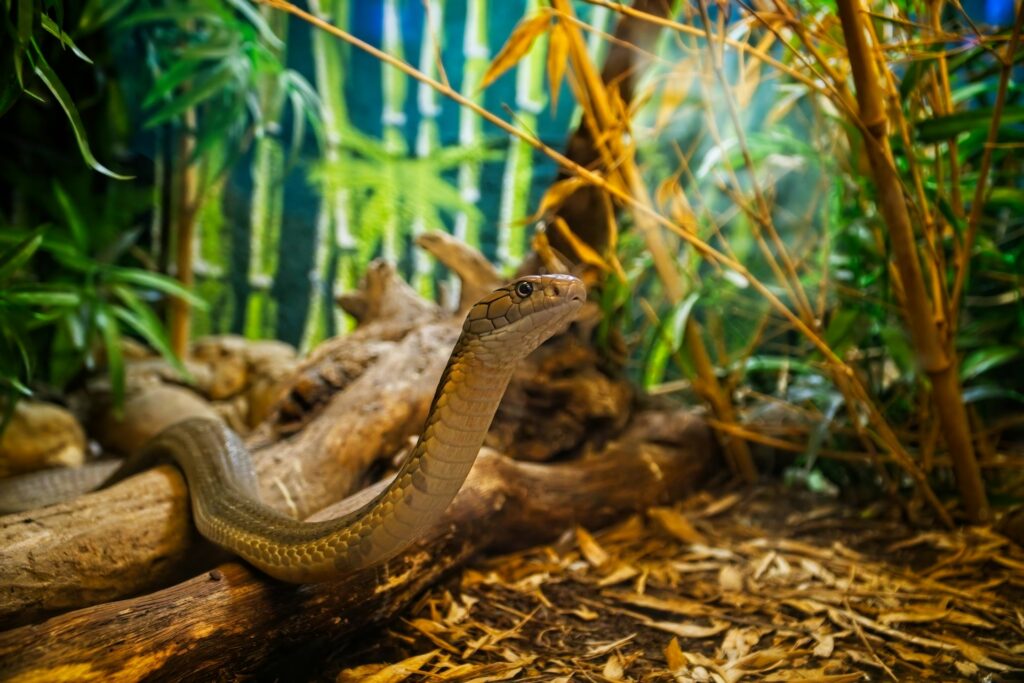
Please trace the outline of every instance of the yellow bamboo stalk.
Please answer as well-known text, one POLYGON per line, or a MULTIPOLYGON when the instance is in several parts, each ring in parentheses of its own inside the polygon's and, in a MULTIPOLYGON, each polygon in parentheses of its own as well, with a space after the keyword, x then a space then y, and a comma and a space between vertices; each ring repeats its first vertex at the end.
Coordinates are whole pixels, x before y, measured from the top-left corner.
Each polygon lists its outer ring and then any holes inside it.
MULTIPOLYGON (((189 109, 184 114, 178 142, 177 161, 179 170, 174 210, 176 277, 185 288, 191 289, 194 283, 193 260, 193 249, 195 237, 195 225, 199 192, 198 171, 194 159, 196 114, 194 109, 189 109)), ((169 303, 169 339, 172 350, 180 359, 187 355, 191 326, 191 306, 188 301, 173 296, 169 303)))
POLYGON ((906 300, 904 311, 912 342, 924 369, 931 379, 933 399, 953 461, 958 485, 967 515, 973 521, 984 521, 989 515, 987 499, 976 458, 958 376, 958 363, 955 354, 950 353, 935 322, 935 311, 928 297, 918 258, 913 228, 899 177, 894 165, 887 135, 888 119, 884 106, 874 56, 870 50, 859 0, 838 0, 838 7, 856 88, 856 96, 865 133, 865 143, 878 195, 879 209, 888 227, 893 254, 906 300))

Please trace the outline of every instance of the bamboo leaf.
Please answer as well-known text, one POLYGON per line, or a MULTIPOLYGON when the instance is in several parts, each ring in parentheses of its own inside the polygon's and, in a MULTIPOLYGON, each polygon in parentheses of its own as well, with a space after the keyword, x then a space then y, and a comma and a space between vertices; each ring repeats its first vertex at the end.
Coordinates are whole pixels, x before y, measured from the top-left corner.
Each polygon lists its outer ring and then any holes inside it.
POLYGON ((115 17, 135 0, 89 0, 84 9, 78 27, 79 33, 88 33, 101 27, 115 17))
POLYGON ((4 281, 16 272, 23 264, 27 262, 42 243, 43 236, 41 231, 30 235, 14 246, 0 254, 0 282, 4 281))
MULTIPOLYGON (((961 133, 977 129, 987 130, 992 120, 993 112, 992 107, 959 112, 953 114, 935 117, 919 121, 916 125, 919 141, 926 143, 932 143, 955 137, 961 133)), ((1024 122, 1024 107, 1004 107, 1000 121, 1000 127, 1024 122)))
POLYGON ((97 314, 97 322, 103 339, 114 398, 114 403, 118 411, 123 406, 125 387, 125 367, 120 337, 120 330, 112 308, 106 304, 100 304, 97 314))
POLYGON ((187 289, 174 279, 166 276, 139 269, 118 267, 113 267, 108 270, 110 280, 115 283, 131 284, 158 291, 182 299, 195 306, 205 310, 206 306, 205 301, 187 289))
POLYGON ((962 380, 971 379, 995 367, 1002 365, 1015 359, 1024 353, 1024 349, 1012 346, 996 346, 977 350, 971 353, 965 358, 961 366, 960 375, 962 380))
POLYGON ((599 254, 588 244, 579 238, 569 227, 565 220, 557 215, 553 224, 555 229, 563 236, 573 249, 582 262, 595 266, 606 272, 612 269, 603 257, 599 254))
POLYGON ((41 23, 43 28, 56 37, 78 57, 87 63, 93 64, 92 60, 80 50, 70 37, 57 25, 55 21, 48 16, 44 14, 41 17, 41 23))
POLYGON ((172 100, 166 105, 151 116, 145 123, 145 127, 150 128, 166 122, 182 114, 188 110, 223 92, 236 78, 234 71, 228 63, 217 69, 212 73, 201 79, 180 96, 172 100))
POLYGON ((556 110, 563 77, 569 60, 569 54, 570 42, 566 27, 561 21, 557 21, 551 29, 548 48, 547 63, 548 78, 551 96, 551 110, 556 110))
POLYGON ((32 59, 33 69, 63 109, 71 126, 78 144, 81 156, 92 169, 109 177, 120 180, 128 180, 134 177, 116 173, 106 167, 97 160, 90 149, 85 128, 77 109, 67 90, 47 62, 37 47, 36 54, 32 59))
POLYGON ((55 181, 53 186, 55 195, 60 206, 72 235, 74 242, 79 254, 85 254, 88 250, 89 242, 87 229, 80 213, 77 208, 59 183, 55 181))
POLYGON ((130 288, 119 286, 114 288, 115 295, 124 303, 127 308, 117 307, 113 309, 116 317, 141 336, 155 349, 183 376, 187 376, 187 370, 172 349, 164 329, 159 320, 153 312, 130 288))
POLYGON ((516 65, 529 51, 536 39, 549 29, 550 15, 545 12, 520 22, 513 30, 510 36, 488 68, 483 77, 480 85, 481 89, 486 88, 509 69, 516 65))

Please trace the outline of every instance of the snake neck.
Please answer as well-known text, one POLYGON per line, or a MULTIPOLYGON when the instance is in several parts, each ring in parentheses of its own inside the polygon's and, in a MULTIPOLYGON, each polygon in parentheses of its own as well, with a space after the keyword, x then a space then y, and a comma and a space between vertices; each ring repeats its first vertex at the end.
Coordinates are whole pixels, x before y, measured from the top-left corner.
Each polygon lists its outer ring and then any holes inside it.
POLYGON ((414 448, 370 514, 377 517, 360 545, 361 564, 371 564, 388 558, 407 543, 420 536, 424 530, 437 522, 464 482, 480 449, 513 372, 512 364, 498 365, 485 362, 475 348, 476 341, 463 338, 459 341, 443 374, 432 402, 424 428, 414 448))

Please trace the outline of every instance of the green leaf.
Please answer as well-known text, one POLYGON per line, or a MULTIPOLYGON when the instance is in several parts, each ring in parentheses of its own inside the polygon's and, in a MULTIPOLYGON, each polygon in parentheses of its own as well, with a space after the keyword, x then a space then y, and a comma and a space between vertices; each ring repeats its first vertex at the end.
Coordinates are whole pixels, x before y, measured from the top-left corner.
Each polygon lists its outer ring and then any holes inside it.
POLYGON ((224 17, 214 9, 201 9, 192 5, 182 4, 178 6, 173 5, 166 7, 142 10, 136 11, 117 24, 117 29, 122 30, 143 24, 152 23, 169 22, 182 25, 203 21, 219 26, 224 24, 224 17))
POLYGON ((1008 187, 993 187, 989 193, 986 204, 986 208, 991 209, 1006 208, 1012 211, 1017 216, 1024 216, 1024 190, 1018 188, 1008 187))
MULTIPOLYGON (((956 137, 961 133, 976 129, 983 129, 987 130, 991 123, 993 112, 992 107, 959 112, 953 114, 935 117, 917 122, 916 127, 919 140, 925 143, 933 143, 956 137)), ((1005 107, 1000 120, 1000 127, 1024 122, 1024 107, 1005 107)))
POLYGON ((74 133, 82 157, 93 170, 115 179, 124 180, 132 179, 132 176, 117 174, 100 163, 95 157, 90 149, 83 122, 73 101, 64 86, 36 46, 36 54, 32 59, 33 69, 63 109, 74 133))
POLYGON ((255 8, 251 3, 246 0, 226 0, 228 4, 233 7, 255 27, 264 43, 275 50, 283 49, 284 45, 283 41, 277 36, 266 22, 264 18, 255 8))
POLYGON ((41 17, 43 28, 56 37, 78 57, 87 63, 93 64, 93 61, 79 49, 69 36, 48 16, 44 14, 41 17))
POLYGON ((135 0, 89 0, 82 13, 78 28, 79 33, 88 33, 101 27, 118 15, 135 0))
POLYGON ((55 195, 61 208, 71 232, 79 253, 83 255, 88 252, 89 244, 88 232, 82 215, 59 183, 55 181, 53 186, 55 195))
POLYGON ((108 305, 101 303, 97 313, 97 322, 102 335, 107 355, 107 361, 114 398, 115 407, 119 412, 124 403, 125 383, 125 367, 121 344, 120 330, 114 313, 108 305))
POLYGON ((44 289, 21 291, 6 291, 0 292, 0 299, 16 305, 50 306, 59 307, 74 307, 80 303, 81 298, 77 293, 66 291, 48 291, 44 289))
POLYGON ((962 399, 964 403, 972 403, 984 400, 997 399, 1003 400, 1008 399, 1024 403, 1024 394, 992 384, 983 384, 965 388, 962 394, 962 399))
POLYGON ((971 379, 993 368, 1011 361, 1022 355, 1024 351, 1021 347, 1007 346, 995 346, 974 351, 966 356, 960 368, 960 376, 962 380, 971 379))
POLYGON ((188 376, 187 370, 170 346, 170 342, 162 325, 154 313, 136 294, 127 287, 118 286, 113 289, 117 296, 128 308, 115 307, 114 311, 118 318, 146 340, 156 350, 184 377, 188 376))
POLYGON ((236 74, 229 64, 218 68, 212 73, 201 79, 181 95, 173 99, 151 116, 145 123, 145 127, 150 128, 171 120, 192 108, 215 96, 222 94, 232 82, 236 80, 236 74))
POLYGON ((4 281, 16 272, 18 268, 28 261, 42 243, 43 239, 42 231, 30 235, 14 246, 0 254, 0 282, 4 281))
POLYGON ((131 284, 154 290, 180 298, 201 309, 206 309, 206 302, 172 278, 159 274, 135 268, 112 267, 107 270, 110 281, 114 283, 131 284))

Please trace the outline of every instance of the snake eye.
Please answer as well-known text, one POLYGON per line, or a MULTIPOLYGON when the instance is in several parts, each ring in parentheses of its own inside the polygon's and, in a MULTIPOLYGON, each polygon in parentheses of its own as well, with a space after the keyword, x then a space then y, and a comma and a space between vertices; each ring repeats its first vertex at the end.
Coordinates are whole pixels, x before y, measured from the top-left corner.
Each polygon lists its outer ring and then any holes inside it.
POLYGON ((522 298, 527 298, 534 292, 534 288, 531 282, 526 281, 522 281, 517 283, 515 287, 515 291, 518 296, 522 298))

